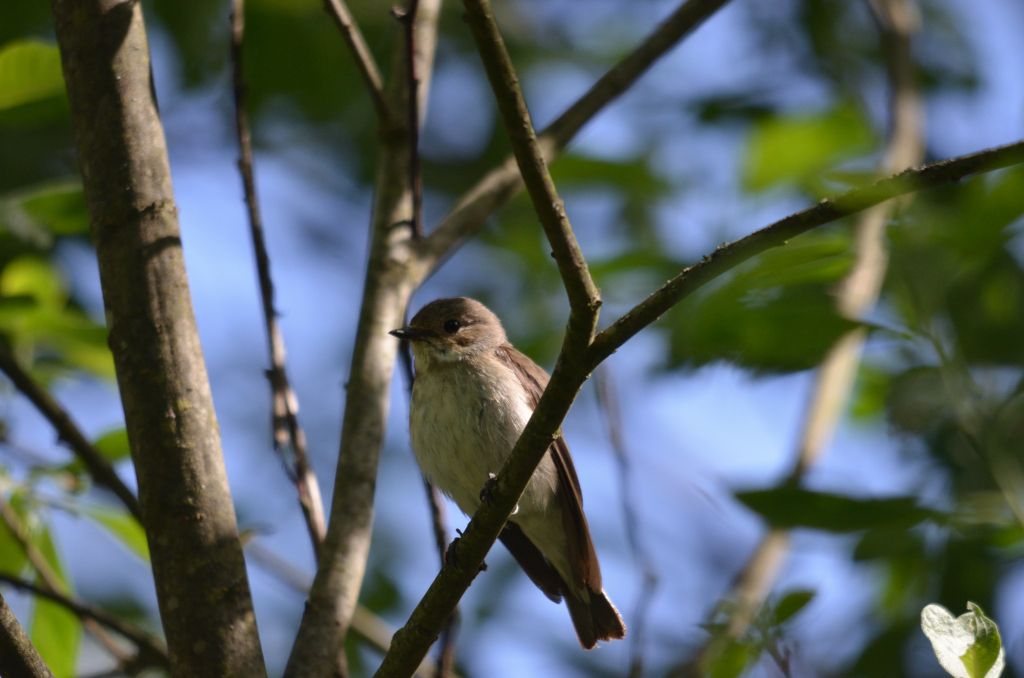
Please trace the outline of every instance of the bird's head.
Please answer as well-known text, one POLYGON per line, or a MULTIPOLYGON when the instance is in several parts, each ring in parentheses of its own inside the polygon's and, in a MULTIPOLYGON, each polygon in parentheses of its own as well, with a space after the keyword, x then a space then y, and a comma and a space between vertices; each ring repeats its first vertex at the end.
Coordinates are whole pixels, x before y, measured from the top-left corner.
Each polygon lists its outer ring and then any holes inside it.
POLYGON ((481 303, 471 298, 459 297, 434 300, 424 306, 406 326, 389 332, 394 336, 410 341, 419 370, 429 369, 432 365, 457 362, 496 348, 507 342, 507 337, 498 317, 481 303))

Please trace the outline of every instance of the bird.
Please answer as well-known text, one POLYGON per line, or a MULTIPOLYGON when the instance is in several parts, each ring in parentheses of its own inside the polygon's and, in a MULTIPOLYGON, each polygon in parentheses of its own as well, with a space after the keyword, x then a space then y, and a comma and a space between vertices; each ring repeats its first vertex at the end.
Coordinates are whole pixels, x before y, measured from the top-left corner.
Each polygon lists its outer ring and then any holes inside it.
MULTIPOLYGON (((469 297, 441 298, 426 304, 406 325, 389 333, 410 343, 416 368, 410 407, 410 436, 414 454, 426 478, 452 499, 465 514, 472 516, 480 505, 482 488, 494 478, 511 452, 549 381, 549 374, 511 344, 499 318, 482 303, 469 297)), ((603 588, 600 566, 584 511, 580 484, 565 440, 560 434, 544 455, 499 537, 531 581, 556 604, 564 598, 581 647, 591 650, 599 641, 625 638, 625 622, 603 588)))

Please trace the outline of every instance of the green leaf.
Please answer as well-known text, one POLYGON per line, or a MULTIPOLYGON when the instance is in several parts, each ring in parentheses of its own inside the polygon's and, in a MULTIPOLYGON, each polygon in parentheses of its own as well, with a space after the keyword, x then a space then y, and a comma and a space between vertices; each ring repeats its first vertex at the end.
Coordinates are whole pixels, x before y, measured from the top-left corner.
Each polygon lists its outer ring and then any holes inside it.
POLYGON ((87 508, 84 513, 105 529, 129 550, 145 562, 149 562, 149 556, 148 545, 145 533, 141 526, 133 517, 125 512, 98 508, 87 508))
POLYGON ((47 183, 36 187, 19 198, 18 205, 26 217, 55 236, 81 235, 88 233, 89 219, 81 182, 76 180, 47 183))
POLYGON ((849 249, 849 234, 839 230, 804 235, 785 246, 770 250, 684 300, 670 317, 669 366, 694 367, 718 361, 727 361, 760 372, 796 371, 814 367, 842 334, 859 325, 838 315, 832 290, 849 269, 852 259, 849 249))
POLYGON ((94 446, 106 459, 112 463, 116 463, 130 456, 130 450, 127 433, 125 428, 121 427, 106 432, 94 441, 94 446))
POLYGON ((756 124, 749 140, 743 171, 743 183, 751 190, 763 190, 780 184, 805 183, 840 160, 860 154, 870 149, 875 140, 875 136, 868 122, 860 112, 849 106, 842 106, 814 115, 806 115, 766 118, 756 124))
POLYGON ((929 639, 940 665, 955 678, 999 678, 1006 662, 997 625, 975 603, 967 602, 968 612, 956 618, 944 607, 934 604, 927 605, 921 612, 921 628, 929 639))
POLYGON ((63 95, 64 86, 58 49, 55 45, 33 40, 19 40, 8 43, 0 49, 0 111, 43 101, 55 97, 63 95))
MULTIPOLYGON (((27 564, 27 557, 21 545, 15 538, 6 525, 0 522, 0 568, 3 572, 15 575, 20 575, 27 564)), ((25 514, 23 502, 15 500, 13 496, 9 504, 20 518, 24 521, 25 514)))
MULTIPOLYGON (((37 597, 34 604, 30 630, 30 636, 41 656, 57 678, 73 678, 81 635, 81 621, 63 606, 37 597)), ((42 528, 33 540, 65 589, 69 593, 72 589, 48 529, 42 528)))
POLYGON ((942 514, 919 506, 914 497, 900 497, 877 499, 856 498, 804 489, 788 485, 784 485, 770 489, 740 492, 735 495, 739 501, 762 516, 774 527, 785 528, 805 527, 839 533, 856 531, 885 526, 910 526, 928 519, 942 519, 942 514))
POLYGON ((800 612, 815 597, 815 592, 811 590, 796 590, 788 593, 780 599, 774 608, 774 625, 778 626, 783 624, 800 612))

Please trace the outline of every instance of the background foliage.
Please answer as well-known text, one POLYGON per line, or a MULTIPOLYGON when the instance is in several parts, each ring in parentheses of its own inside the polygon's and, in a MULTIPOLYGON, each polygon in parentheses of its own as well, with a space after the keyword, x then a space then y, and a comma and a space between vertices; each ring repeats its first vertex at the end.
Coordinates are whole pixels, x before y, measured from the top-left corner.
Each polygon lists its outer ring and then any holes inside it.
MULTIPOLYGON (((1018 562, 1024 540, 1024 219, 1024 171, 1010 170, 918 196, 897 211, 888 228, 891 263, 849 414, 829 455, 800 490, 780 485, 814 366, 849 323, 834 312, 833 291, 851 263, 849 224, 839 224, 761 256, 683 303, 606 367, 619 388, 640 534, 659 579, 643 637, 646 675, 676 673, 723 621, 713 610, 767 524, 795 528, 790 559, 769 603, 745 637, 718 660, 716 675, 937 675, 917 623, 922 606, 934 600, 956 610, 974 600, 1001 624, 1009 676, 1024 673, 1024 574, 1018 562)), ((735 1, 592 124, 553 170, 608 306, 617 310, 721 242, 870 176, 885 136, 885 72, 876 28, 864 3, 827 0, 735 1)), ((372 109, 340 38, 316 1, 249 0, 246 58, 260 178, 286 336, 315 464, 328 491, 363 263, 374 161, 372 109)), ((294 496, 271 451, 263 344, 232 144, 226 4, 163 0, 146 7, 197 310, 222 425, 233 490, 249 543, 257 611, 271 667, 281 668, 303 604, 261 553, 277 552, 302 574, 312 569, 294 496)), ((5 3, 0 15, 0 339, 65 403, 127 480, 131 479, 63 89, 46 3, 5 3)), ((89 479, 26 403, 5 387, 0 415, 0 489, 51 563, 84 597, 157 629, 144 538, 89 479)), ((1024 127, 1023 52, 1010 28, 1024 26, 1024 10, 1011 0, 971 3, 923 0, 914 53, 927 103, 927 156, 937 158, 1015 139, 1024 127)), ((586 2, 502 2, 500 18, 539 127, 551 119, 671 8, 671 2, 586 2)), ((537 595, 505 555, 497 552, 463 604, 459 668, 467 675, 517 675, 557 664, 559 675, 623 675, 630 658, 626 642, 584 656, 577 649, 564 614, 537 595)), ((476 295, 500 311, 515 343, 544 365, 558 348, 566 307, 530 204, 522 196, 498 213, 484 236, 454 257, 416 302, 445 294, 476 295)), ((457 4, 448 3, 423 144, 428 228, 458 195, 509 150, 457 4)), ((415 470, 407 451, 403 394, 399 388, 380 485, 379 519, 363 603, 392 622, 401 622, 437 568, 415 470)), ((617 475, 596 403, 586 395, 568 423, 610 589, 632 627, 641 571, 623 531, 617 475)), ((34 638, 59 676, 104 666, 75 618, 53 605, 18 598, 34 638)), ((383 4, 352 3, 374 52, 385 62, 400 33, 383 4)), ((0 566, 7 573, 27 573, 20 547, 0 525, 0 566)), ((353 667, 373 667, 375 656, 353 644, 353 667)))

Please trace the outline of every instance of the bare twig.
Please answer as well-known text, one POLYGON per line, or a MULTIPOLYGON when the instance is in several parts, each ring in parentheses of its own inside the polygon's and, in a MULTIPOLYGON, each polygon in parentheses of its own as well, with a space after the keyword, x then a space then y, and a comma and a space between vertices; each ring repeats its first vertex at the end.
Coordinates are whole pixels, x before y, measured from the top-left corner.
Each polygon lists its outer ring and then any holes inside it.
MULTIPOLYGON (((921 161, 923 154, 922 110, 910 47, 911 37, 916 28, 916 8, 912 0, 872 0, 869 4, 878 23, 885 52, 891 93, 889 139, 880 170, 884 174, 900 171, 921 161)), ((866 328, 859 326, 841 336, 827 353, 816 376, 788 482, 797 484, 821 456, 841 417, 854 382, 867 334, 866 328)), ((723 599, 731 601, 729 621, 723 634, 710 639, 698 654, 697 663, 704 672, 729 641, 742 636, 769 594, 789 546, 789 535, 785 530, 770 528, 736 579, 731 592, 723 599)), ((876 303, 884 280, 887 262, 884 238, 886 224, 895 205, 888 201, 865 210, 855 228, 855 263, 839 288, 836 301, 839 314, 854 321, 860 320, 876 303)))
MULTIPOLYGON (((660 24, 632 51, 596 81, 590 88, 539 135, 539 143, 546 161, 551 162, 581 128, 630 87, 657 61, 725 4, 728 0, 686 0, 660 24)), ((490 214, 519 191, 524 186, 514 158, 509 157, 485 175, 457 201, 453 209, 424 241, 418 249, 425 278, 456 248, 479 231, 490 214)))
POLYGON ((409 0, 408 7, 402 12, 395 10, 396 17, 402 23, 405 42, 406 71, 408 87, 407 102, 407 123, 412 154, 409 165, 410 177, 409 181, 412 197, 412 231, 415 238, 421 238, 423 234, 422 199, 422 182, 419 146, 420 127, 422 123, 420 112, 420 80, 416 56, 416 18, 420 0, 409 0))
POLYGON ((7 347, 0 346, 0 369, 11 381, 14 385, 37 409, 50 423, 57 432, 60 441, 64 442, 81 461, 95 482, 113 493, 141 524, 141 515, 137 499, 133 493, 119 477, 111 464, 89 440, 64 409, 18 362, 7 347))
POLYGON ((40 656, 2 595, 0 595, 0 674, 9 678, 53 678, 53 675, 40 656))
POLYGON ((739 264, 771 248, 783 245, 792 238, 819 227, 902 195, 954 183, 970 175, 994 171, 1024 162, 1024 140, 937 162, 881 179, 867 186, 854 189, 834 198, 822 200, 814 206, 788 216, 732 243, 720 246, 700 262, 685 269, 595 337, 587 359, 592 369, 629 339, 695 290, 739 264))
POLYGON ((639 678, 644 674, 644 643, 647 612, 658 584, 658 575, 653 559, 641 540, 641 527, 636 508, 636 499, 632 489, 632 465, 628 449, 624 440, 622 420, 614 385, 606 369, 594 371, 595 392, 598 405, 603 414, 605 426, 618 468, 618 478, 621 504, 621 510, 627 538, 633 558, 640 571, 640 587, 630 625, 631 651, 629 678, 639 678))
POLYGON ((324 511, 318 481, 308 459, 305 434, 298 420, 298 401, 288 377, 285 363, 286 349, 274 306, 274 290, 254 176, 251 131, 246 106, 246 89, 243 69, 242 52, 244 37, 244 0, 232 0, 232 30, 231 53, 232 58, 236 130, 240 152, 238 165, 242 178, 259 283, 262 307, 271 366, 267 373, 271 384, 273 440, 275 448, 286 458, 286 449, 291 451, 294 468, 288 470, 297 490, 299 502, 310 537, 315 557, 318 558, 325 531, 324 511))
POLYGON ((359 27, 347 6, 344 0, 324 0, 324 6, 327 13, 331 16, 353 54, 357 67, 365 82, 372 101, 375 107, 379 122, 386 122, 390 113, 388 104, 385 99, 383 81, 380 71, 359 27))

